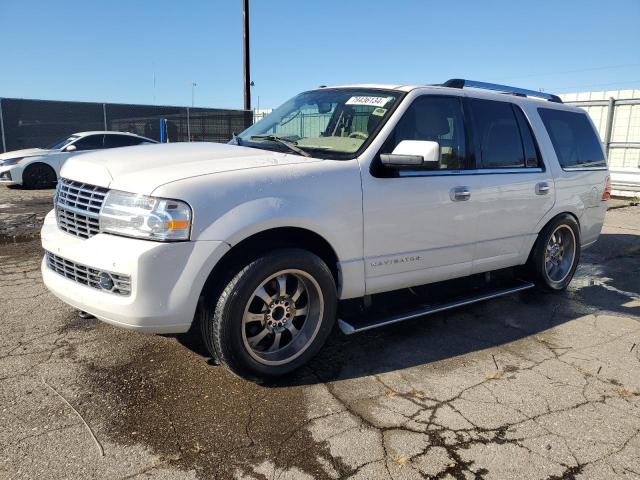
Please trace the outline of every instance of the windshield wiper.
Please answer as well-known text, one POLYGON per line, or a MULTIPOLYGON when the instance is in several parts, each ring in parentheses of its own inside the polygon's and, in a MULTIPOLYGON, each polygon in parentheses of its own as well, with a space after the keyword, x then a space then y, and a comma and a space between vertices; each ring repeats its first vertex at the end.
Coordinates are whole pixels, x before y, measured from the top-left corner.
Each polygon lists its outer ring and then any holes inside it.
POLYGON ((310 157, 311 155, 297 146, 297 142, 285 139, 285 138, 274 135, 255 135, 250 137, 251 140, 257 140, 270 141, 282 144, 288 148, 292 151, 306 157, 310 157))

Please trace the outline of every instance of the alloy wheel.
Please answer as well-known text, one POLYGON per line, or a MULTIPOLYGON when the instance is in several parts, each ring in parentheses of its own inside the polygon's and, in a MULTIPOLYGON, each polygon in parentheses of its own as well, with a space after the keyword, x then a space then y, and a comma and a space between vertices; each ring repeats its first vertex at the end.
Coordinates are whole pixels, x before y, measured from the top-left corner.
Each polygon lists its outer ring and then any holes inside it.
POLYGON ((290 269, 280 271, 263 280, 255 290, 246 304, 242 320, 242 336, 244 345, 248 353, 257 361, 266 365, 280 365, 290 362, 302 354, 312 343, 318 332, 324 314, 324 300, 320 286, 312 276, 301 270, 290 269))
POLYGON ((561 282, 568 276, 572 269, 575 257, 576 247, 576 239, 573 231, 568 225, 559 225, 552 233, 547 243, 545 250, 545 273, 550 280, 557 283, 561 282))

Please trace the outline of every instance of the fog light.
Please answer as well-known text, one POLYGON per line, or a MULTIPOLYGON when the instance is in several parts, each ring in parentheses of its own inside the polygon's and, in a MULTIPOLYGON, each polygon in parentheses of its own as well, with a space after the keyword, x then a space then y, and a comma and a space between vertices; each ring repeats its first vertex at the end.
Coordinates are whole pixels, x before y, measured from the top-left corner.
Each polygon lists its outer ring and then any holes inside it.
POLYGON ((105 272, 102 272, 99 277, 99 285, 102 289, 107 290, 112 290, 114 286, 114 283, 112 278, 111 275, 105 272))
POLYGON ((12 179, 10 171, 7 171, 0 173, 0 180, 10 180, 12 179))

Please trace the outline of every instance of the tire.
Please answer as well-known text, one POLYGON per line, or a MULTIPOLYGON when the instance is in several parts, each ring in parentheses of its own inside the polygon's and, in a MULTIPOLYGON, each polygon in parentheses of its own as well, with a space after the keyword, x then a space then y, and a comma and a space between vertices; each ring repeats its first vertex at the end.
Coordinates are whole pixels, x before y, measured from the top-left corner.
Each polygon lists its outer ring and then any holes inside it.
POLYGON ((568 214, 561 214, 544 227, 538 236, 529 262, 530 269, 538 286, 551 291, 562 291, 566 289, 573 277, 579 262, 581 251, 580 245, 579 226, 574 217, 568 214))
POLYGON ((23 174, 23 185, 28 188, 50 188, 56 184, 57 178, 55 171, 50 166, 43 163, 35 163, 26 167, 26 168, 23 174))
POLYGON ((337 303, 336 285, 331 271, 319 257, 307 251, 299 249, 283 249, 274 251, 257 259, 240 269, 226 285, 219 295, 205 296, 204 314, 200 324, 203 341, 212 356, 221 364, 237 375, 251 380, 274 378, 290 373, 309 361, 320 349, 329 335, 335 323, 337 303))

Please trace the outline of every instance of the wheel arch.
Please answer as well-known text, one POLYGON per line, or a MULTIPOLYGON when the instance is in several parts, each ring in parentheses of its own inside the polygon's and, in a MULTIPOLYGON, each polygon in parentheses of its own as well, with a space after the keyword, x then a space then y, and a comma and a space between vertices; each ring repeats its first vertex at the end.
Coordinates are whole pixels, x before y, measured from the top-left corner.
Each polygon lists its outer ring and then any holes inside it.
POLYGON ((338 256, 334 248, 324 237, 313 231, 299 227, 284 226, 267 229, 250 235, 234 244, 230 248, 216 264, 208 275, 202 290, 201 297, 210 293, 214 293, 227 282, 237 266, 243 263, 247 263, 263 254, 278 248, 298 248, 306 250, 316 255, 326 263, 332 274, 338 290, 341 282, 341 274, 338 256))
POLYGON ((24 165, 23 170, 24 171, 34 166, 41 165, 46 167, 52 170, 56 176, 57 177, 58 176, 56 171, 54 167, 50 164, 43 160, 39 158, 29 161, 24 165))
POLYGON ((578 226, 578 233, 581 234, 580 230, 581 226, 579 218, 574 212, 568 211, 564 211, 558 213, 549 219, 543 224, 541 223, 537 231, 535 239, 530 247, 529 252, 527 259, 527 263, 530 261, 540 237, 541 232, 551 223, 559 217, 564 215, 568 215, 572 217, 576 222, 578 226))

